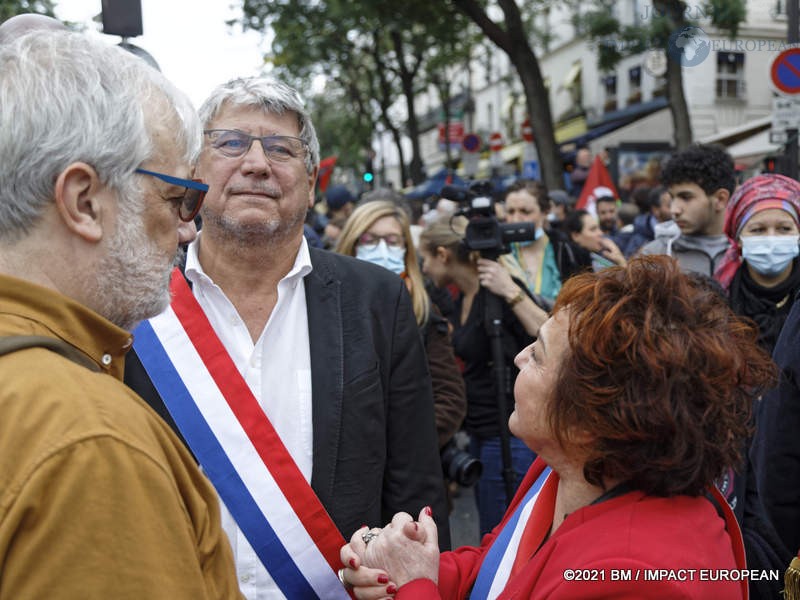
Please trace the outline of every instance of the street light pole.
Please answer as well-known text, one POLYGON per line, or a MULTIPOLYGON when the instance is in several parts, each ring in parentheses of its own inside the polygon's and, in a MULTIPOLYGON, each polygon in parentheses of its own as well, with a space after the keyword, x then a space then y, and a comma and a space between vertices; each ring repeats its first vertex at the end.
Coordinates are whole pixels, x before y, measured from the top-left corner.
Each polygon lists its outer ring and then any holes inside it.
MULTIPOLYGON (((787 175, 793 179, 798 180, 798 128, 792 128, 787 130, 786 158, 788 163, 787 168, 787 175)), ((786 5, 788 25, 787 38, 787 44, 796 44, 800 39, 800 0, 788 0, 786 5)))

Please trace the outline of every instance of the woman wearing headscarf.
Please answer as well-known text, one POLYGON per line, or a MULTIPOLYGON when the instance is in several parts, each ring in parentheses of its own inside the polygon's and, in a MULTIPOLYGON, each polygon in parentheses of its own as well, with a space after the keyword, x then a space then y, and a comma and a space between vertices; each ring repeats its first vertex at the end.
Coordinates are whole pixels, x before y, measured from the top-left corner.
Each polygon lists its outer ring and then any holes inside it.
POLYGON ((800 183, 779 174, 763 174, 749 179, 735 191, 728 204, 724 229, 731 241, 731 247, 719 265, 714 277, 728 290, 731 307, 736 313, 753 319, 758 325, 759 344, 771 353, 800 286, 800 269, 798 260, 800 233, 800 183))
MULTIPOLYGON (((730 198, 726 212, 724 230, 732 244, 715 271, 715 277, 728 292, 731 308, 738 314, 753 319, 758 327, 758 344, 772 355, 800 288, 800 270, 798 256, 800 234, 800 184, 784 175, 764 174, 752 178, 743 183, 730 198)), ((785 547, 787 524, 776 517, 774 488, 762 482, 767 477, 771 484, 775 475, 780 474, 780 489, 798 489, 787 483, 794 481, 784 468, 784 450, 793 447, 793 441, 787 441, 778 434, 775 419, 780 402, 774 395, 782 393, 789 384, 782 375, 777 389, 769 391, 755 406, 756 434, 745 464, 727 478, 727 486, 722 486, 728 500, 733 505, 742 529, 750 568, 772 569, 788 562, 786 556, 797 548, 785 547), (774 448, 777 440, 782 440, 786 445, 778 451, 778 456, 767 457, 767 447, 774 448)), ((751 581, 750 592, 752 598, 776 597, 780 582, 751 581)), ((780 356, 776 355, 776 361, 785 373, 780 356)), ((784 415, 784 424, 792 421, 784 415)), ((789 440, 796 439, 793 431, 789 440)))

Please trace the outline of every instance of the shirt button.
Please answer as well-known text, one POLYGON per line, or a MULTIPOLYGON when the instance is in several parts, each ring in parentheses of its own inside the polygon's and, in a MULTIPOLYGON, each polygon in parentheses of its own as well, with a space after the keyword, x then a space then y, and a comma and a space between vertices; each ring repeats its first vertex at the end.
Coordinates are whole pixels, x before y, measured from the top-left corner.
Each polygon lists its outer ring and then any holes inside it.
POLYGON ((108 366, 112 363, 112 358, 110 354, 107 353, 102 356, 101 361, 103 365, 108 366))
POLYGON ((250 581, 251 577, 251 575, 249 574, 244 574, 240 579, 241 582, 246 584, 247 583, 250 581))

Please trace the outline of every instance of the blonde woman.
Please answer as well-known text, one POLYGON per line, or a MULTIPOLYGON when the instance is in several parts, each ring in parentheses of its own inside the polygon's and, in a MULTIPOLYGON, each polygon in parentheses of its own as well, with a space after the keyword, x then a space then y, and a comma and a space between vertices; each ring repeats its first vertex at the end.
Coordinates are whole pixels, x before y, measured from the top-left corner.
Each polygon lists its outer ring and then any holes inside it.
POLYGON ((453 353, 448 324, 430 301, 419 265, 411 234, 409 217, 405 210, 392 200, 374 200, 357 207, 348 219, 341 233, 335 249, 338 253, 356 257, 384 267, 402 277, 411 296, 417 323, 423 335, 427 354, 433 389, 436 427, 441 448, 448 442, 459 428, 466 412, 466 404, 464 384, 453 353))

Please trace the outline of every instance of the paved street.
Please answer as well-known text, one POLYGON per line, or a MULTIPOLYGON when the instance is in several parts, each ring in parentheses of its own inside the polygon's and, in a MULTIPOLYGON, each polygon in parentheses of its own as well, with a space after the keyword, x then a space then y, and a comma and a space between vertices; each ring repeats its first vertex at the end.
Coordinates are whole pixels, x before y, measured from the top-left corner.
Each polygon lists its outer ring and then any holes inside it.
POLYGON ((450 523, 452 547, 455 548, 466 545, 478 545, 480 540, 478 516, 474 494, 474 488, 459 488, 458 496, 452 498, 453 504, 453 509, 450 515, 450 523))

